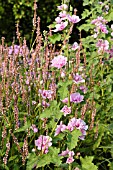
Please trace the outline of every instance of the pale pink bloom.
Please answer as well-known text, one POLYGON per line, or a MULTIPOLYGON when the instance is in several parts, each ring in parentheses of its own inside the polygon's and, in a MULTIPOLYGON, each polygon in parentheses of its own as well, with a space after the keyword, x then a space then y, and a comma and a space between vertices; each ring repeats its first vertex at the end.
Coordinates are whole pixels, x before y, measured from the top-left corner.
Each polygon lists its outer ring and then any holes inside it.
POLYGON ((67 104, 68 102, 68 98, 66 98, 62 100, 62 102, 67 104))
POLYGON ((43 90, 39 89, 39 93, 40 93, 43 99, 47 99, 45 98, 51 99, 52 97, 53 91, 49 90, 43 90))
POLYGON ((94 38, 97 38, 98 34, 99 33, 96 33, 92 35, 94 38))
POLYGON ((62 18, 59 17, 55 18, 55 21, 59 24, 60 24, 62 20, 60 19, 62 18))
POLYGON ((96 45, 99 49, 98 50, 99 54, 101 52, 106 52, 109 48, 109 42, 107 40, 99 39, 96 45))
POLYGON ((66 162, 67 164, 71 164, 73 161, 74 163, 74 161, 73 157, 68 157, 66 162))
MULTIPOLYGON (((75 123, 75 127, 80 130, 87 130, 88 128, 88 127, 85 122, 81 119, 79 118, 80 119, 76 119, 75 123)), ((83 134, 84 136, 84 133, 83 134)))
POLYGON ((40 137, 36 140, 35 141, 35 147, 36 145, 38 150, 43 150, 41 151, 45 154, 48 153, 48 149, 52 144, 51 140, 52 142, 52 138, 48 136, 44 136, 43 135, 39 136, 40 137))
POLYGON ((64 30, 68 24, 68 22, 66 20, 65 22, 61 22, 61 23, 55 25, 56 29, 55 29, 51 31, 56 32, 64 30))
POLYGON ((73 151, 69 151, 68 155, 70 156, 68 157, 71 157, 75 155, 73 151))
POLYGON ((61 110, 62 113, 63 111, 64 115, 65 117, 66 115, 71 113, 71 107, 67 107, 67 105, 65 105, 61 110))
POLYGON ((38 128, 36 128, 36 125, 32 124, 31 129, 35 132, 33 133, 37 133, 38 132, 38 128))
POLYGON ((66 65, 67 61, 67 57, 60 55, 56 57, 53 57, 55 58, 51 61, 52 65, 50 66, 55 67, 59 69, 66 65))
POLYGON ((111 28, 113 31, 113 25, 112 23, 111 28))
POLYGON ((80 20, 79 16, 73 15, 72 16, 68 15, 67 17, 70 22, 74 23, 78 23, 81 19, 80 20))
MULTIPOLYGON (((83 101, 84 97, 83 95, 80 95, 80 93, 72 93, 70 96, 70 102, 79 103, 83 101)), ((62 102, 67 104, 68 102, 68 98, 66 98, 62 100, 62 102)))
POLYGON ((57 7, 59 11, 60 10, 67 10, 68 8, 69 7, 65 4, 61 4, 63 5, 57 7))
POLYGON ((71 131, 73 131, 75 128, 76 118, 75 117, 71 119, 68 124, 67 129, 71 131))
POLYGON ((83 101, 84 97, 83 95, 80 95, 80 93, 72 93, 70 96, 70 102, 79 103, 83 101))
POLYGON ((55 135, 53 136, 57 136, 60 132, 62 132, 66 130, 66 125, 62 124, 62 120, 60 123, 60 125, 57 125, 57 127, 55 131, 55 135))
POLYGON ((35 105, 36 103, 36 101, 32 101, 32 105, 35 105))
POLYGON ((59 18, 60 16, 62 21, 63 20, 67 19, 67 12, 65 11, 63 11, 59 13, 59 18))
POLYGON ((86 130, 88 129, 88 125, 86 125, 86 124, 83 120, 79 118, 80 119, 72 118, 69 122, 67 128, 68 130, 73 131, 75 128, 80 130, 82 134, 83 135, 79 136, 79 139, 84 140, 84 139, 86 135, 86 130))
POLYGON ((74 80, 73 78, 73 82, 77 84, 82 83, 86 82, 85 81, 82 77, 82 76, 77 73, 75 73, 77 74, 73 76, 74 80))
POLYGON ((102 17, 98 16, 97 18, 91 21, 92 24, 99 25, 100 23, 105 24, 107 23, 107 20, 106 20, 101 16, 102 17))
POLYGON ((58 155, 60 156, 64 156, 68 155, 70 151, 69 152, 68 147, 66 150, 61 152, 62 153, 58 155))
POLYGON ((79 89, 83 91, 84 95, 87 91, 87 87, 85 86, 80 86, 79 89))
POLYGON ((62 70, 61 75, 61 77, 64 78, 65 76, 65 74, 62 70))
POLYGON ((42 106, 46 108, 50 106, 50 104, 45 101, 42 101, 42 106))
POLYGON ((106 33, 104 34, 108 34, 108 31, 106 25, 100 24, 99 29, 100 27, 101 32, 106 33))
POLYGON ((72 46, 72 50, 74 50, 74 51, 79 48, 79 46, 77 42, 74 42, 72 46))
POLYGON ((112 31, 111 36, 113 36, 113 32, 112 31))

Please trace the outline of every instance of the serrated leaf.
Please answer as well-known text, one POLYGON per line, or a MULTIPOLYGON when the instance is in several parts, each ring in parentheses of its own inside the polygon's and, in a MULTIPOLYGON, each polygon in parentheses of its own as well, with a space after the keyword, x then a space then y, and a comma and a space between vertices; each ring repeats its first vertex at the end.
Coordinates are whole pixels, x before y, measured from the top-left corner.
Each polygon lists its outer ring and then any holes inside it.
POLYGON ((40 118, 48 118, 53 117, 60 118, 62 114, 60 111, 59 106, 57 102, 58 101, 53 100, 55 101, 53 101, 50 103, 50 107, 46 108, 40 116, 40 118))
POLYGON ((48 37, 48 38, 53 45, 54 43, 55 45, 56 41, 60 41, 61 39, 61 34, 55 34, 53 35, 48 37))
POLYGON ((60 151, 61 150, 54 147, 50 147, 49 150, 49 152, 48 153, 43 155, 39 157, 38 156, 37 168, 41 167, 45 167, 44 166, 49 164, 52 163, 53 163, 58 166, 61 164, 61 158, 63 157, 59 157, 58 154, 60 151))
POLYGON ((80 135, 81 137, 81 133, 80 130, 76 129, 74 130, 73 131, 68 133, 67 136, 67 146, 69 150, 71 150, 77 146, 77 143, 79 139, 78 139, 80 135))
POLYGON ((38 158, 38 162, 36 166, 37 168, 42 167, 46 166, 44 165, 49 165, 51 161, 51 158, 49 154, 45 154, 39 157, 38 158))
POLYGON ((28 158, 26 169, 27 170, 32 170, 34 166, 36 166, 38 159, 38 158, 35 153, 29 153, 28 158))
POLYGON ((62 157, 58 155, 60 151, 60 148, 50 147, 49 149, 49 153, 51 156, 51 162, 58 166, 62 163, 61 158, 62 160, 62 157))
POLYGON ((82 166, 82 170, 97 170, 97 166, 92 163, 93 160, 93 156, 89 156, 88 158, 87 156, 84 158, 80 157, 80 159, 82 166))

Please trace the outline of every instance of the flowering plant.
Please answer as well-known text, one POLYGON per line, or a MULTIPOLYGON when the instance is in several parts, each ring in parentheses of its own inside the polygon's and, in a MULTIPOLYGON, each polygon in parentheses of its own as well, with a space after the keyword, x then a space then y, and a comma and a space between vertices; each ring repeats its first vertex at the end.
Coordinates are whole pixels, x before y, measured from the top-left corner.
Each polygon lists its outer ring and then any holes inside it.
MULTIPOLYGON (((17 30, 17 38, 20 44, 15 46, 13 42, 11 47, 4 46, 4 40, 2 37, 2 43, 0 46, 0 111, 2 119, 1 130, 2 128, 1 141, 2 148, 1 152, 2 158, 1 169, 25 169, 29 170, 34 169, 61 169, 77 170, 81 169, 85 170, 94 169, 92 170, 113 168, 113 141, 112 143, 113 126, 112 120, 113 116, 112 112, 113 110, 112 94, 113 86, 111 82, 113 81, 113 43, 112 38, 113 26, 110 22, 112 18, 112 6, 109 1, 104 2, 100 2, 93 0, 90 1, 84 0, 83 5, 84 6, 90 5, 89 8, 84 10, 80 19, 75 9, 72 14, 72 8, 67 1, 58 6, 58 10, 60 11, 53 24, 49 26, 49 34, 45 31, 41 35, 40 28, 40 18, 34 18, 35 23, 34 30, 36 34, 36 38, 30 50, 27 46, 26 40, 22 41, 19 32, 19 27, 17 30), (78 28, 80 35, 79 42, 74 41, 74 43, 70 45, 70 37, 74 27, 78 28), (88 36, 85 38, 82 37, 82 31, 88 32, 88 36), (60 49, 55 48, 58 42, 61 43, 60 49), (80 25, 80 23, 83 19, 87 20, 85 24, 80 25)), ((34 1, 34 6, 36 6, 36 1, 34 1)))

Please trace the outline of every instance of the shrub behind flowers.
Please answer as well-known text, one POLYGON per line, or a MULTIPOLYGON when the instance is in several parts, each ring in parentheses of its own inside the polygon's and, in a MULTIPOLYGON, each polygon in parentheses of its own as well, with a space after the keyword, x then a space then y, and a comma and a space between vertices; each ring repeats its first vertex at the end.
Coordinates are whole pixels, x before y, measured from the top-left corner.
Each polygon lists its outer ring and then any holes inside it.
MULTIPOLYGON (((113 8, 109 1, 102 3, 91 0, 91 5, 90 10, 83 11, 82 18, 77 17, 77 10, 71 11, 72 7, 68 6, 68 2, 58 7, 59 13, 53 24, 49 25, 49 32, 44 31, 42 36, 40 32, 40 18, 35 18, 36 21, 34 29, 34 33, 36 33, 36 38, 33 43, 31 49, 28 49, 26 40, 22 41, 19 31, 17 26, 17 38, 20 44, 16 46, 13 41, 11 48, 6 46, 3 37, 0 47, 0 111, 2 120, 1 125, 2 132, 1 137, 1 150, 2 160, 1 169, 25 169, 29 170, 34 169, 82 169, 86 170, 93 169, 107 169, 113 167, 113 144, 112 140, 113 126, 112 119, 113 103, 112 101, 113 97, 112 93, 113 87, 112 83, 113 79, 113 65, 112 54, 113 48, 112 29, 113 25, 108 26, 107 23, 111 21, 113 8), (79 42, 74 42, 73 44, 69 44, 69 39, 73 29, 74 23, 80 32, 80 37, 79 42), (90 35, 85 38, 82 38, 82 30, 88 31, 90 35), (86 19, 86 23, 78 27, 77 25, 82 19, 86 19), (61 46, 59 50, 55 47, 57 43, 61 43, 61 46)), ((83 5, 89 5, 88 1, 84 0, 83 5)))

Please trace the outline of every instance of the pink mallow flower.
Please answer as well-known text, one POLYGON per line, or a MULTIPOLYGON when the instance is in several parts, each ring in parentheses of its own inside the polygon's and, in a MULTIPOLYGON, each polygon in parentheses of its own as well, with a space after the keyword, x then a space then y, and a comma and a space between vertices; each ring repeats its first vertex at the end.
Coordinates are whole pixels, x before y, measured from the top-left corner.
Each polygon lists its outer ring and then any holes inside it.
POLYGON ((75 84, 84 83, 85 81, 82 77, 82 76, 77 73, 75 73, 77 74, 73 76, 73 81, 75 84))
POLYGON ((39 136, 40 137, 36 140, 35 141, 35 147, 36 145, 38 150, 43 150, 41 151, 45 154, 48 153, 48 149, 52 144, 51 140, 52 142, 52 138, 48 136, 44 136, 43 135, 39 136))
POLYGON ((62 18, 58 17, 56 19, 55 17, 55 21, 58 23, 56 24, 60 24, 62 20, 60 19, 62 18))
POLYGON ((64 115, 65 117, 66 115, 71 113, 71 107, 67 107, 67 105, 65 105, 61 110, 62 113, 63 111, 64 115))
POLYGON ((106 52, 109 48, 109 42, 107 40, 99 39, 96 45, 98 48, 98 53, 102 52, 106 52))
POLYGON ((51 61, 52 65, 50 66, 55 67, 59 69, 66 65, 67 61, 67 58, 64 56, 60 55, 56 57, 53 57, 55 58, 51 61))
POLYGON ((73 157, 68 157, 66 162, 67 164, 71 164, 73 161, 74 163, 74 161, 73 157))
POLYGON ((56 29, 55 29, 51 31, 56 32, 64 30, 68 24, 68 22, 66 21, 64 22, 62 22, 55 25, 56 29))
POLYGON ((65 11, 63 11, 59 13, 59 18, 60 16, 62 21, 63 20, 67 19, 67 12, 65 11))
POLYGON ((83 85, 84 86, 80 86, 79 89, 85 94, 87 91, 87 87, 83 85))
POLYGON ((62 124, 62 120, 60 123, 60 125, 57 125, 57 127, 55 131, 55 135, 53 136, 57 136, 60 132, 62 132, 66 130, 66 125, 62 124))
POLYGON ((70 96, 70 102, 79 103, 83 101, 84 97, 83 95, 80 95, 80 93, 72 93, 70 96))
POLYGON ((74 42, 72 46, 72 50, 74 50, 74 51, 78 49, 79 47, 78 43, 76 42, 74 42))
POLYGON ((48 98, 46 99, 51 99, 52 97, 53 91, 49 90, 43 90, 39 89, 39 92, 44 100, 45 99, 48 98))
POLYGON ((32 124, 31 129, 35 132, 33 133, 37 133, 38 132, 38 128, 36 128, 36 125, 32 124))
POLYGON ((65 156, 69 155, 69 157, 67 159, 66 163, 70 164, 71 163, 74 161, 73 156, 74 156, 74 152, 73 151, 69 151, 68 148, 66 150, 61 152, 62 153, 58 155, 61 156, 65 156))
POLYGON ((68 8, 69 7, 65 4, 61 4, 63 5, 57 7, 59 11, 60 10, 67 10, 68 8))
POLYGON ((80 20, 79 16, 74 15, 70 16, 72 15, 68 15, 67 18, 70 22, 74 23, 78 23, 81 19, 80 20))
MULTIPOLYGON (((83 101, 84 97, 83 95, 80 95, 80 93, 72 93, 70 96, 70 102, 79 103, 83 101)), ((62 100, 62 102, 67 104, 68 102, 68 98, 66 98, 62 100)))
POLYGON ((61 152, 62 153, 58 155, 60 156, 64 156, 68 155, 70 151, 69 151, 68 147, 66 150, 61 152))
POLYGON ((80 119, 76 119, 75 117, 71 119, 68 124, 67 127, 68 130, 73 131, 75 128, 80 130, 82 134, 83 135, 79 136, 79 139, 84 140, 84 139, 86 135, 86 130, 88 129, 88 125, 86 125, 86 124, 83 120, 79 118, 80 119))

